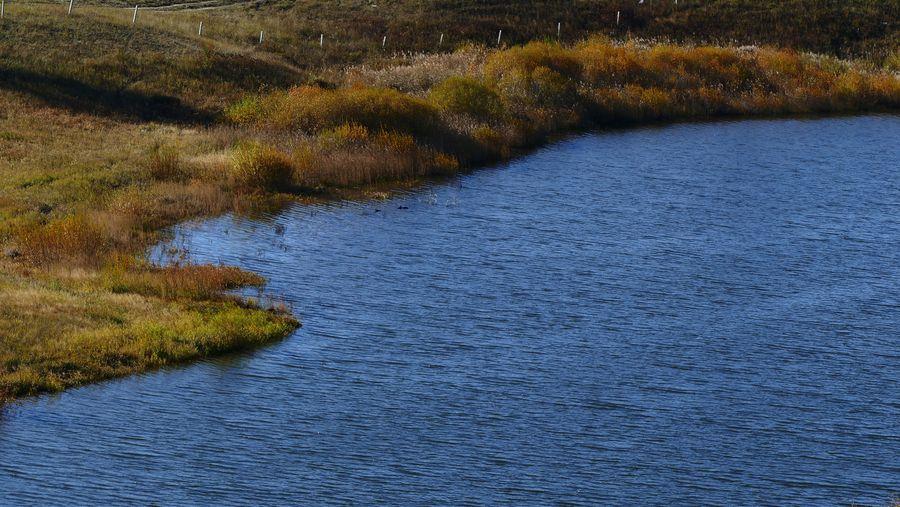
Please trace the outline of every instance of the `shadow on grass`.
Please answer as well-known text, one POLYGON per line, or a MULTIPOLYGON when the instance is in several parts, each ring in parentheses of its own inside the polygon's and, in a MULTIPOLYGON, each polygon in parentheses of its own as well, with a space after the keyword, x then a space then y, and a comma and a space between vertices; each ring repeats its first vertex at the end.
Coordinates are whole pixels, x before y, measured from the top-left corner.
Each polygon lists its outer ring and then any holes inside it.
POLYGON ((185 104, 177 98, 158 94, 148 94, 127 90, 120 90, 104 88, 71 78, 44 74, 22 69, 6 68, 0 67, 0 88, 29 95, 48 105, 67 109, 74 112, 95 114, 133 121, 158 121, 184 123, 210 123, 214 118, 213 114, 185 104))

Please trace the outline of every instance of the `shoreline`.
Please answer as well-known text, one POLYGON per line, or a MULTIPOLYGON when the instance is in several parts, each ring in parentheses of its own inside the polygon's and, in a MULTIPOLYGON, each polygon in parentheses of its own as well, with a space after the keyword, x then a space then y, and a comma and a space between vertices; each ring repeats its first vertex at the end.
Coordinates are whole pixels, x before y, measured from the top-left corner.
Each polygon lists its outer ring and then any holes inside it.
MULTIPOLYGON (((892 111, 833 114, 766 116, 754 116, 701 119, 688 119, 640 124, 598 127, 557 134, 541 145, 537 145, 509 158, 495 163, 463 170, 454 175, 430 178, 412 182, 391 182, 354 189, 345 189, 341 192, 319 197, 298 196, 285 202, 285 206, 338 203, 343 201, 358 202, 390 201, 399 192, 413 192, 432 184, 445 185, 453 178, 492 168, 499 169, 506 165, 551 145, 577 137, 651 128, 665 128, 673 125, 705 123, 781 120, 821 120, 833 118, 851 118, 863 116, 887 116, 900 117, 900 110, 892 111)), ((215 354, 190 357, 155 367, 90 380, 86 382, 68 386, 64 390, 150 372, 164 371, 170 368, 186 368, 198 362, 247 353, 285 340, 302 328, 302 324, 292 312, 283 313, 287 325, 282 334, 273 336, 260 343, 229 348, 215 354)), ((0 408, 14 406, 19 402, 61 393, 57 390, 41 392, 8 399, 0 399, 0 408)), ((201 217, 192 217, 171 227, 178 227, 193 222, 201 222, 221 217, 221 215, 201 217)), ((164 245, 173 231, 169 228, 161 233, 160 241, 154 248, 164 245)), ((279 300, 279 294, 271 294, 265 298, 271 303, 279 300)), ((253 299, 235 295, 233 300, 247 302, 253 299)), ((246 309, 255 309, 251 303, 246 309)))
MULTIPOLYGON (((431 56, 370 75, 389 80, 421 65, 445 65, 446 77, 417 91, 402 92, 375 84, 359 86, 351 78, 334 89, 308 85, 248 97, 227 109, 224 124, 185 135, 192 152, 186 153, 165 143, 154 145, 134 188, 112 189, 97 205, 57 218, 27 221, 13 229, 14 256, 0 264, 0 296, 32 296, 44 306, 50 301, 76 316, 85 305, 117 308, 96 318, 90 329, 74 319, 65 329, 64 347, 47 348, 36 330, 0 363, 0 398, 22 398, 206 358, 283 339, 300 325, 284 308, 267 308, 229 296, 227 290, 266 283, 258 275, 228 266, 154 265, 139 257, 175 224, 228 213, 277 208, 278 204, 390 196, 390 192, 510 162, 565 138, 597 132, 663 126, 680 123, 900 114, 900 79, 853 68, 853 63, 807 58, 800 54, 766 49, 752 54, 732 48, 700 48, 615 46, 599 40, 572 47, 538 43, 494 51, 431 56), (812 78, 822 81, 817 95, 804 95, 812 78), (769 71, 787 65, 798 66, 794 76, 769 71), (683 85, 678 94, 666 95, 663 82, 683 85), (597 65, 623 65, 625 76, 597 65)), ((27 325, 31 309, 11 309, 27 325)))

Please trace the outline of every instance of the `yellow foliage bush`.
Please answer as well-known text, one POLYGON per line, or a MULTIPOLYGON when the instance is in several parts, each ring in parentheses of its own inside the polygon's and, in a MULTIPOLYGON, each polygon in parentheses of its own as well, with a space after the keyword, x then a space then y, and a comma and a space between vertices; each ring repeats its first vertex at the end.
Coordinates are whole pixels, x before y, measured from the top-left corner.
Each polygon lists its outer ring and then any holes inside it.
POLYGON ((505 75, 511 72, 520 71, 529 75, 534 72, 537 68, 544 67, 551 70, 568 79, 579 79, 582 73, 582 63, 575 52, 561 45, 541 42, 533 42, 528 44, 493 53, 487 60, 484 67, 484 74, 490 82, 497 82, 505 75))
POLYGON ((330 149, 335 149, 357 145, 363 145, 369 141, 370 137, 369 130, 364 126, 357 124, 344 124, 332 129, 328 129, 322 132, 318 136, 318 141, 324 147, 330 149))
POLYGON ((442 111, 458 114, 465 114, 480 119, 493 119, 500 116, 503 111, 503 106, 497 93, 492 89, 474 78, 462 76, 454 76, 442 82, 430 90, 428 98, 436 107, 442 111))
POLYGON ((226 112, 226 117, 236 124, 296 130, 307 133, 318 133, 324 130, 347 124, 356 124, 371 130, 394 130, 420 135, 431 135, 440 123, 436 109, 425 100, 390 89, 359 86, 331 90, 313 86, 299 86, 284 92, 278 92, 262 97, 250 98, 240 102, 226 112))
POLYGON ((234 153, 233 164, 230 175, 230 182, 234 187, 244 191, 283 190, 290 187, 293 180, 293 167, 291 159, 276 148, 257 142, 250 142, 238 146, 234 153))

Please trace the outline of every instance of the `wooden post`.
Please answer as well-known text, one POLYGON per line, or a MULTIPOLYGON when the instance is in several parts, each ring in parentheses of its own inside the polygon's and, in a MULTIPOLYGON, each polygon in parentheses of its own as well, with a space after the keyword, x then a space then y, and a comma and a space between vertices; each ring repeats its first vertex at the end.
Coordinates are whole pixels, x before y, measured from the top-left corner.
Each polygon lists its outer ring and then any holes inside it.
POLYGON ((202 20, 201 22, 200 20, 198 31, 198 36, 202 36, 203 24, 202 20))
POLYGON ((439 42, 439 46, 442 46, 444 38, 444 34, 442 33, 441 32, 439 42))
POLYGON ((557 31, 557 39, 560 40, 561 36, 561 22, 558 22, 557 31))
POLYGON ((323 47, 324 41, 324 34, 320 34, 320 47, 323 47))
POLYGON ((264 39, 264 33, 261 29, 259 39, 259 44, 262 44, 264 39))
POLYGON ((134 8, 133 15, 132 23, 133 25, 136 24, 136 20, 138 11, 138 7, 137 4, 134 8))
POLYGON ((72 12, 73 8, 74 0, 70 0, 67 13, 69 16, 72 12))
POLYGON ((0 19, 2 19, 4 17, 5 13, 5 0, 0 0, 0 19))
POLYGON ((502 33, 502 29, 500 29, 498 33, 497 41, 497 45, 499 46, 501 42, 502 33))
POLYGON ((620 11, 617 11, 616 18, 616 24, 618 27, 620 20, 620 11))
POLYGON ((382 44, 382 48, 384 49, 386 44, 386 34, 383 38, 382 44))

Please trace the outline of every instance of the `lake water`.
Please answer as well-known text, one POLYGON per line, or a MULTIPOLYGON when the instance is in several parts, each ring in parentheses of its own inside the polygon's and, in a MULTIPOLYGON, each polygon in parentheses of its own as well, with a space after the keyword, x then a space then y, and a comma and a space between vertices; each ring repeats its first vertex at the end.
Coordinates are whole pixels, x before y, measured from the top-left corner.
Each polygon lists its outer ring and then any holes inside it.
POLYGON ((270 278, 267 291, 290 303, 305 325, 289 339, 251 353, 87 387, 10 406, 0 418, 0 503, 312 504, 781 504, 884 504, 900 491, 900 116, 748 121, 681 125, 599 133, 565 140, 522 159, 380 202, 298 206, 259 220, 226 217, 179 229, 179 240, 197 261, 243 265, 270 278))

